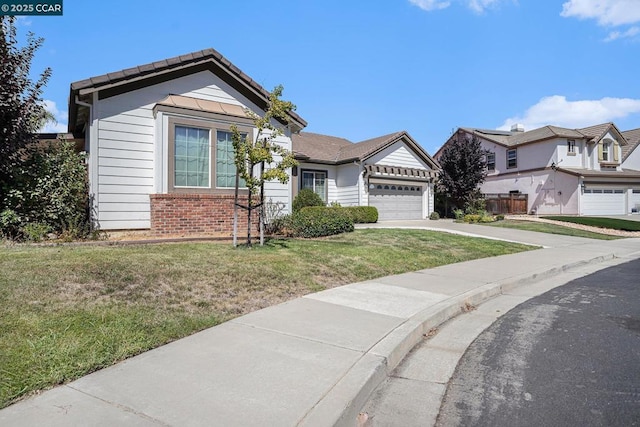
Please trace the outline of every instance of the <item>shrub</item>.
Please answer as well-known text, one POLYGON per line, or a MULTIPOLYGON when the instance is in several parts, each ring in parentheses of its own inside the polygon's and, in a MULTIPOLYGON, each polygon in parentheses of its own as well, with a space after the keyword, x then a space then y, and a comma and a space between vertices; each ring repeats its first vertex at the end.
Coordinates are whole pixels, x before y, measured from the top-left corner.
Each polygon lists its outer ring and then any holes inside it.
POLYGON ((495 218, 487 212, 483 210, 483 212, 475 214, 468 214, 464 216, 463 221, 467 223, 487 223, 494 222, 495 218))
POLYGON ((15 211, 11 209, 4 209, 0 214, 0 236, 12 240, 16 240, 20 238, 22 234, 21 231, 21 219, 15 211))
POLYGON ((475 195, 470 201, 465 204, 465 214, 474 214, 483 215, 484 212, 486 212, 486 200, 480 195, 475 195))
POLYGON ((301 209, 305 207, 324 206, 325 204, 317 193, 310 189, 301 189, 297 196, 294 198, 292 206, 293 212, 297 212, 301 209))
POLYGON ((505 215, 503 214, 498 214, 498 216, 497 214, 495 218, 496 220, 497 221, 501 221, 505 219, 505 215))
POLYGON ((327 207, 321 207, 306 207, 292 214, 286 221, 286 226, 289 235, 297 237, 319 237, 332 235, 354 231, 353 219, 341 208, 340 209, 327 207))
POLYGON ((24 236, 25 240, 32 242, 40 242, 45 239, 47 235, 50 231, 50 227, 46 224, 42 223, 29 223, 22 228, 22 232, 24 236))
POLYGON ((469 223, 478 223, 480 220, 481 216, 477 214, 466 214, 468 215, 464 215, 463 220, 464 222, 469 223))
POLYGON ((48 231, 68 236, 73 239, 87 237, 92 232, 89 213, 88 186, 84 154, 76 152, 73 143, 65 141, 57 141, 44 146, 37 146, 27 152, 16 179, 8 190, 2 203, 4 208, 0 222, 0 233, 13 239, 30 239, 41 232, 44 226, 48 227, 48 231))
POLYGON ((429 215, 429 219, 432 220, 439 220, 440 218, 440 216, 438 212, 434 211, 429 215))
POLYGON ((274 202, 271 198, 263 205, 263 213, 264 229, 265 233, 270 234, 280 234, 284 223, 282 219, 283 215, 283 212, 285 208, 285 204, 281 202, 274 202))
POLYGON ((376 207, 370 206, 350 206, 336 209, 341 209, 351 218, 353 222, 357 224, 362 223, 373 223, 377 222, 378 218, 378 212, 376 207))
POLYGON ((465 213, 460 209, 454 209, 453 212, 455 219, 455 220, 460 221, 464 219, 465 213))

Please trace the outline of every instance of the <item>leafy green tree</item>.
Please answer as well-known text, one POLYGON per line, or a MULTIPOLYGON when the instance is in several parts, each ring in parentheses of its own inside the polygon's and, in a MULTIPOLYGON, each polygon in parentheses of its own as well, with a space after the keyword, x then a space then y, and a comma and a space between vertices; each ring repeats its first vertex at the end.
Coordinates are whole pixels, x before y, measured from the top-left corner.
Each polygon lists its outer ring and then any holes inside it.
POLYGON ((463 138, 456 138, 450 144, 446 146, 438 160, 442 169, 440 175, 438 185, 438 191, 453 208, 464 209, 479 197, 479 188, 486 178, 486 150, 483 149, 479 140, 474 136, 463 138))
POLYGON ((247 210, 247 246, 251 246, 252 215, 254 210, 264 207, 264 186, 265 182, 276 180, 282 183, 287 183, 289 179, 288 169, 298 164, 291 152, 277 143, 275 139, 284 134, 283 128, 276 124, 278 120, 286 123, 289 119, 289 113, 295 109, 295 105, 288 101, 284 101, 280 99, 284 88, 280 84, 270 93, 268 107, 264 115, 260 116, 247 109, 246 114, 252 118, 257 132, 255 140, 248 135, 243 135, 235 125, 231 127, 236 166, 237 170, 235 192, 235 205, 247 210), (245 182, 248 192, 247 205, 239 205, 238 192, 239 182, 240 178, 245 182))
POLYGON ((36 52, 45 41, 28 32, 25 46, 19 47, 14 17, 0 17, 0 236, 16 239, 36 240, 50 232, 64 235, 68 238, 84 237, 91 231, 88 208, 87 178, 83 153, 78 153, 73 143, 59 140, 45 144, 38 141, 37 133, 42 126, 54 118, 46 110, 41 95, 51 75, 51 68, 46 68, 35 82, 30 79, 31 64, 36 52))
POLYGON ((19 47, 15 22, 15 17, 0 16, 0 213, 5 207, 5 197, 20 170, 21 161, 26 157, 25 150, 36 142, 36 134, 41 127, 52 116, 46 112, 41 96, 43 89, 51 75, 51 69, 47 68, 40 75, 37 81, 32 81, 30 77, 31 64, 35 53, 45 41, 41 38, 36 38, 33 33, 28 33, 26 45, 19 47))

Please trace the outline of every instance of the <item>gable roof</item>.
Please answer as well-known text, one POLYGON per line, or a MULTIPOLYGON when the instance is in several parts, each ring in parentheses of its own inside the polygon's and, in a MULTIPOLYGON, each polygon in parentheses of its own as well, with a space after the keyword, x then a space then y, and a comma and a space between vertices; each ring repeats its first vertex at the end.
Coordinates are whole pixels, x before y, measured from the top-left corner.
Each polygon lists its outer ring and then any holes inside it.
POLYGON ((302 132, 292 135, 292 143, 294 153, 298 159, 306 161, 327 164, 343 164, 355 161, 364 161, 388 147, 399 141, 404 142, 426 163, 433 169, 439 169, 437 162, 405 131, 402 131, 354 143, 347 139, 314 133, 302 132))
MULTIPOLYGON (((89 78, 71 83, 70 90, 69 115, 69 131, 73 132, 78 123, 76 123, 78 106, 75 101, 76 97, 85 98, 95 92, 99 92, 100 98, 105 98, 195 73, 206 70, 216 75, 260 108, 266 109, 268 104, 269 92, 234 65, 227 59, 214 49, 210 48, 179 56, 89 78)), ((306 126, 307 122, 294 112, 290 112, 289 121, 299 130, 306 126)))
POLYGON ((628 143, 626 146, 622 146, 622 161, 626 160, 631 153, 640 145, 640 128, 635 129, 621 132, 624 137, 628 143))
POLYGON ((516 132, 464 127, 459 128, 436 152, 435 157, 438 157, 446 145, 461 131, 468 133, 482 139, 493 142, 508 148, 515 147, 526 144, 539 142, 554 138, 584 139, 594 142, 600 140, 608 131, 613 131, 621 137, 621 144, 624 159, 636 146, 630 147, 631 143, 626 135, 628 134, 633 136, 638 129, 631 131, 621 132, 612 121, 588 127, 573 129, 550 125, 545 126, 524 132, 516 132))

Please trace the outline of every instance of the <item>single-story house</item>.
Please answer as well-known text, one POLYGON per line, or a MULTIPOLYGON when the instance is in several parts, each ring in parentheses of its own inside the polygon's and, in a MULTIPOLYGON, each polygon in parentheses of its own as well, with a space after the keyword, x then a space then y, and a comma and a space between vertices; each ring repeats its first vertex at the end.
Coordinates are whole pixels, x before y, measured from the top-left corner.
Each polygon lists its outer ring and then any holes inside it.
POLYGON ((640 212, 640 150, 636 150, 640 142, 640 129, 620 131, 614 123, 605 123, 583 128, 572 129, 549 125, 528 131, 521 125, 513 125, 510 131, 502 131, 464 127, 457 130, 438 151, 434 157, 438 160, 447 144, 456 139, 477 138, 486 152, 487 179, 480 189, 488 198, 521 195, 527 198, 526 212, 540 214, 598 215, 619 215, 640 212))
MULTIPOLYGON (((268 105, 268 92, 214 49, 200 51, 95 77, 70 84, 69 131, 76 138, 84 138, 87 153, 90 189, 96 221, 102 230, 133 229, 149 229, 156 234, 193 233, 229 233, 232 229, 235 170, 230 131, 232 123, 255 139, 257 131, 245 111, 263 114, 268 105)), ((292 200, 300 188, 312 188, 328 203, 337 202, 343 205, 372 205, 380 208, 380 218, 425 218, 433 209, 433 185, 438 165, 405 131, 353 144, 345 139, 301 132, 308 123, 293 111, 283 125, 285 133, 275 141, 295 153, 301 164, 291 171, 292 179, 286 184, 271 182, 265 186, 266 199, 284 206, 283 212, 290 212, 292 200)))

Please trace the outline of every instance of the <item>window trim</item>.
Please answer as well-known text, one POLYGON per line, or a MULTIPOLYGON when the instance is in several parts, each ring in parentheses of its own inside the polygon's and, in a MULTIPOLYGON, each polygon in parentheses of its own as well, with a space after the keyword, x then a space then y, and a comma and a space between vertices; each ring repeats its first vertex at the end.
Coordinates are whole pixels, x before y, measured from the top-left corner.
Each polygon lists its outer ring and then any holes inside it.
POLYGON ((573 139, 568 139, 567 142, 567 154, 573 156, 577 155, 576 144, 575 140, 573 139))
POLYGON ((602 143, 602 158, 601 162, 605 163, 610 161, 609 160, 609 154, 610 148, 613 144, 610 143, 609 140, 603 140, 602 143))
MULTIPOLYGON (((220 188, 216 187, 216 147, 213 140, 217 143, 217 130, 230 132, 233 122, 227 122, 207 121, 190 118, 174 117, 168 117, 167 150, 167 159, 168 163, 167 172, 167 193, 198 194, 234 194, 235 188, 224 187, 220 188), (210 159, 209 170, 209 187, 175 187, 175 126, 192 127, 209 130, 210 147, 209 152, 210 159)), ((241 123, 235 123, 239 131, 248 135, 253 138, 253 128, 241 123)), ((239 194, 246 195, 249 191, 245 188, 239 188, 239 194)))
POLYGON ((496 161, 496 157, 495 152, 490 152, 486 153, 486 169, 491 172, 495 171, 496 161), (493 160, 490 163, 489 158, 491 156, 493 160), (492 165, 492 167, 489 166, 492 165))
POLYGON ((208 185, 204 186, 191 186, 187 185, 181 186, 175 186, 175 131, 177 127, 182 127, 186 129, 195 129, 199 130, 206 131, 208 136, 208 161, 210 162, 212 157, 211 152, 212 145, 211 142, 212 141, 211 134, 212 133, 211 129, 201 127, 191 126, 186 126, 179 124, 173 125, 174 136, 174 148, 172 152, 174 156, 174 160, 172 164, 174 168, 174 172, 172 176, 174 180, 174 187, 180 189, 192 189, 197 191, 211 187, 211 164, 209 164, 208 173, 208 185))
MULTIPOLYGON (((325 177, 325 189, 324 194, 325 192, 324 200, 325 204, 329 204, 328 197, 328 170, 324 169, 314 169, 306 168, 300 170, 299 190, 303 190, 304 174, 305 172, 312 173, 324 173, 325 177)), ((315 186, 315 175, 314 177, 314 188, 315 186)), ((315 189, 312 190, 315 192, 315 189)))
POLYGON ((508 169, 512 169, 517 168, 517 149, 513 148, 514 149, 508 149, 506 152, 506 168, 508 169), (509 158, 509 155, 512 151, 514 154, 514 158, 512 159, 509 158), (514 160, 514 165, 510 167, 510 160, 514 160))

